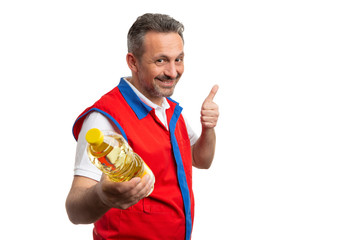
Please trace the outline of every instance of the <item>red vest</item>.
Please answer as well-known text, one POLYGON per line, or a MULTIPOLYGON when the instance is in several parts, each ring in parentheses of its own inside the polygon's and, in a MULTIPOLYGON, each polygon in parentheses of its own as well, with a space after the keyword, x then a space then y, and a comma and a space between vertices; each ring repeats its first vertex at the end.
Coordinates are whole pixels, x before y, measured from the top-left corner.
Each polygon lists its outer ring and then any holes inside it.
POLYGON ((125 81, 121 80, 118 86, 98 100, 95 104, 84 111, 77 119, 73 128, 73 136, 77 139, 86 115, 93 111, 97 111, 101 113, 114 123, 136 153, 140 155, 154 173, 156 180, 154 190, 150 196, 141 200, 136 204, 125 210, 111 209, 100 219, 95 223, 94 234, 94 239, 180 239, 190 239, 194 214, 194 201, 192 189, 192 160, 190 143, 184 119, 181 114, 182 108, 173 99, 167 98, 170 108, 166 111, 169 129, 167 130, 155 114, 155 110, 142 102, 125 81))

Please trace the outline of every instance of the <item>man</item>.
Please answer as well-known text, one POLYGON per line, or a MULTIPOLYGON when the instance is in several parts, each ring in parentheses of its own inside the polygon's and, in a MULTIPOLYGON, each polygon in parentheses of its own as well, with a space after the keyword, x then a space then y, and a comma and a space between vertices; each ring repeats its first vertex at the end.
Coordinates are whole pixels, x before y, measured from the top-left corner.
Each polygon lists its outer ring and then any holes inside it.
POLYGON ((215 148, 215 128, 218 117, 218 106, 212 101, 218 89, 215 85, 201 107, 201 117, 202 131, 200 137, 196 136, 182 116, 179 104, 170 98, 184 70, 183 25, 167 15, 155 14, 145 14, 137 19, 128 32, 128 52, 126 59, 133 76, 122 78, 118 86, 104 96, 79 116, 74 125, 73 132, 78 142, 77 148, 74 179, 66 203, 66 207, 70 220, 75 224, 95 223, 93 235, 95 239, 190 239, 194 213, 194 202, 192 190, 192 166, 199 168, 209 168, 213 160, 215 148), (148 176, 141 178, 134 178, 127 182, 116 183, 111 181, 91 164, 86 154, 86 144, 84 138, 86 131, 94 127, 104 130, 117 131, 123 135, 136 153, 140 155, 154 173, 156 180, 153 192, 147 197, 153 183, 148 176))

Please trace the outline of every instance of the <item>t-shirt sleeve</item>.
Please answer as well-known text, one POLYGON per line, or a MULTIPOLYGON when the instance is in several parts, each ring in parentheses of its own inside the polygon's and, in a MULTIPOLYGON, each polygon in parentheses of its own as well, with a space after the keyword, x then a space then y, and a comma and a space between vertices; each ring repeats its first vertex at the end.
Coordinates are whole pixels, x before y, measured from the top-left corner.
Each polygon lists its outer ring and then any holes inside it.
POLYGON ((182 113, 185 122, 188 134, 190 141, 190 145, 193 146, 195 144, 199 137, 198 136, 193 130, 190 125, 189 125, 187 120, 186 118, 182 113))

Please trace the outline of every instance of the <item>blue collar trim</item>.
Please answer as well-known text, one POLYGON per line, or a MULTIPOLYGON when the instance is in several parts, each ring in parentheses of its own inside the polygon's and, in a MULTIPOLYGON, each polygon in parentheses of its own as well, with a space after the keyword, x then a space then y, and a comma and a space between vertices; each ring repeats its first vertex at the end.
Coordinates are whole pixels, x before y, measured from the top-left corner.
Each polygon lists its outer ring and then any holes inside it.
MULTIPOLYGON (((192 226, 191 202, 190 196, 190 192, 188 186, 185 172, 181 154, 175 133, 176 125, 180 116, 182 111, 182 107, 177 104, 169 124, 170 136, 172 137, 170 138, 177 167, 177 171, 178 181, 180 188, 182 194, 185 212, 185 218, 186 240, 188 240, 191 238, 192 226)), ((167 98, 171 101, 176 102, 169 98, 167 98)))
POLYGON ((121 79, 118 88, 121 93, 138 118, 140 120, 147 116, 148 114, 152 109, 152 108, 141 101, 140 99, 128 84, 122 77, 121 79))

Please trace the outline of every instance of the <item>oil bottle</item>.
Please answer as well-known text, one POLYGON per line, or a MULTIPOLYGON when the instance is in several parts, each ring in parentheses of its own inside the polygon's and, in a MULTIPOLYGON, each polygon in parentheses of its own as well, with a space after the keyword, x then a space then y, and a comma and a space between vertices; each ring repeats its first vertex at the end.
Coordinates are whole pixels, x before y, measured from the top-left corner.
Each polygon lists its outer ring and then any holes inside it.
MULTIPOLYGON (((92 128, 87 133, 85 138, 88 143, 87 152, 91 162, 106 175, 108 175, 109 179, 115 182, 121 182, 128 181, 136 176, 141 178, 148 173, 155 184, 155 177, 151 170, 142 159, 139 155, 135 153, 124 138, 120 134, 110 131, 105 131, 103 132, 96 128, 92 128)), ((154 184, 148 194, 149 196, 154 188, 154 184)))

